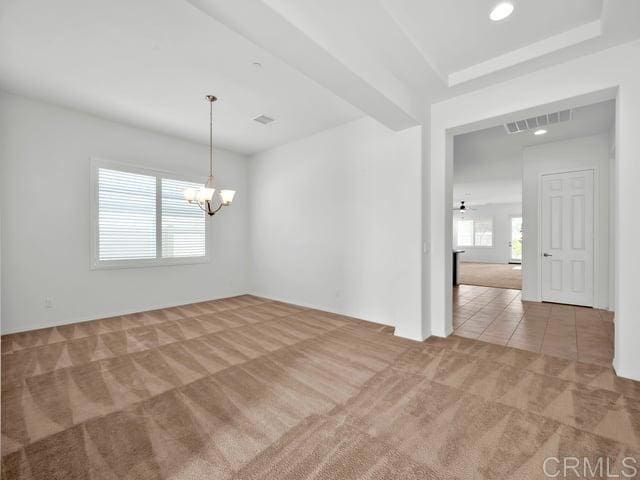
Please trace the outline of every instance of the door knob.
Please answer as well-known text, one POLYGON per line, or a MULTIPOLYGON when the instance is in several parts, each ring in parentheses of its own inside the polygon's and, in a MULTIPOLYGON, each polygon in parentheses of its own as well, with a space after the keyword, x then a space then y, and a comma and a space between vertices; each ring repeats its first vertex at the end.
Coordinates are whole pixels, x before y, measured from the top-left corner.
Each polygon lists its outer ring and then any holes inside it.
POLYGON ((546 257, 550 257, 553 255, 548 253, 543 253, 543 256, 546 257))

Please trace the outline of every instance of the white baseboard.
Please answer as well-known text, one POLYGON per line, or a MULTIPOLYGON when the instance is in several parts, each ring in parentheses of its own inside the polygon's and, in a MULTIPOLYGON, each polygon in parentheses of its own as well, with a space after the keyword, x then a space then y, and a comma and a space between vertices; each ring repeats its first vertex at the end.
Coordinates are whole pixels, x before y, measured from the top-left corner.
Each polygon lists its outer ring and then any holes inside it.
POLYGON ((445 338, 453 334, 453 330, 454 331, 452 327, 448 327, 445 329, 441 329, 437 328, 432 330, 431 335, 443 338, 445 338))
POLYGON ((251 295, 258 297, 264 298, 269 300, 281 302, 299 306, 311 309, 320 310, 339 315, 348 316, 354 318, 359 318, 348 313, 316 304, 305 302, 301 302, 297 300, 293 300, 289 298, 277 296, 270 295, 261 293, 253 292, 251 295))
POLYGON ((425 340, 425 339, 429 337, 429 334, 425 337, 417 336, 414 333, 410 332, 405 332, 403 329, 396 327, 394 333, 394 335, 399 337, 402 338, 412 340, 417 342, 421 342, 425 340))
POLYGON ((312 309, 324 311, 326 312, 349 317, 359 320, 367 321, 372 323, 376 323, 382 325, 396 327, 394 325, 374 319, 362 318, 359 314, 352 312, 333 308, 325 306, 302 301, 294 300, 289 298, 264 294, 255 292, 252 292, 251 295, 275 301, 279 301, 284 303, 288 303, 299 306, 312 309))
POLYGON ((127 309, 123 309, 97 313, 79 318, 71 318, 63 321, 49 322, 36 322, 19 328, 1 329, 2 335, 54 327, 77 323, 79 323, 113 317, 161 309, 169 308, 196 303, 216 300, 233 297, 241 295, 246 295, 249 293, 243 292, 238 293, 232 293, 222 296, 203 298, 197 298, 187 303, 162 303, 127 309))
POLYGON ((631 368, 628 368, 628 366, 623 366, 619 365, 619 361, 618 361, 617 357, 614 357, 613 362, 613 367, 615 372, 617 376, 628 379, 636 381, 640 381, 640 365, 635 365, 631 368))

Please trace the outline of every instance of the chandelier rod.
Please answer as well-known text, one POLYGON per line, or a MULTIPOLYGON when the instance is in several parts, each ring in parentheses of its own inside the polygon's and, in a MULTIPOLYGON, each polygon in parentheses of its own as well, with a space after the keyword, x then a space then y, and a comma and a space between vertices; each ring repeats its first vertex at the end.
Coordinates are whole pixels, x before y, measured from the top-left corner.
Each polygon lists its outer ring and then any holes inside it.
POLYGON ((212 95, 207 95, 206 97, 210 103, 210 136, 209 140, 210 140, 209 144, 210 162, 210 177, 213 176, 213 151, 212 139, 213 117, 213 112, 212 114, 213 107, 213 103, 218 99, 212 95))
POLYGON ((183 192, 185 200, 190 204, 196 203, 200 209, 211 216, 218 212, 222 207, 231 205, 236 192, 233 190, 216 190, 213 175, 213 102, 217 101, 217 97, 213 95, 205 95, 210 104, 209 141, 209 177, 205 185, 201 187, 199 193, 193 188, 188 188, 183 192), (216 208, 211 200, 215 194, 218 200, 216 208))

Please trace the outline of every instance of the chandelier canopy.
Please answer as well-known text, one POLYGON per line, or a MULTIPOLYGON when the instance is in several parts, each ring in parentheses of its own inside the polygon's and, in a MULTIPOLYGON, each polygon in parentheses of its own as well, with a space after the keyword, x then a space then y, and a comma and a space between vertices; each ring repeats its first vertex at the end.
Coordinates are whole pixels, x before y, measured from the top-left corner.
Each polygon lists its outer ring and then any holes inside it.
POLYGON ((207 95, 206 98, 210 104, 210 120, 209 153, 210 166, 208 178, 204 186, 199 189, 188 188, 184 192, 184 197, 187 202, 191 204, 197 204, 203 211, 212 216, 220 210, 223 206, 229 206, 232 202, 236 192, 228 189, 216 190, 213 172, 213 144, 212 140, 213 118, 213 103, 218 99, 212 95, 207 95))

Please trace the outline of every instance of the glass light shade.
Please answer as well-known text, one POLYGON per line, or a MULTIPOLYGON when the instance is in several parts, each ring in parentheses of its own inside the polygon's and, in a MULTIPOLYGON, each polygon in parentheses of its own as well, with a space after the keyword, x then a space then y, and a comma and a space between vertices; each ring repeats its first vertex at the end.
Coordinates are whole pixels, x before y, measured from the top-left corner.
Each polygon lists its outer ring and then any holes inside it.
POLYGON ((229 204, 233 201, 236 191, 234 190, 221 190, 220 193, 222 200, 223 204, 229 204))
POLYGON ((210 188, 202 187, 198 192, 198 202, 203 203, 207 201, 211 201, 213 197, 215 190, 214 188, 210 188))
POLYGON ((495 6, 491 11, 489 16, 492 21, 499 21, 504 19, 511 15, 514 9, 514 5, 509 2, 502 2, 495 6))
POLYGON ((192 188, 188 188, 184 190, 183 194, 186 201, 191 202, 196 201, 197 197, 197 191, 192 188))

